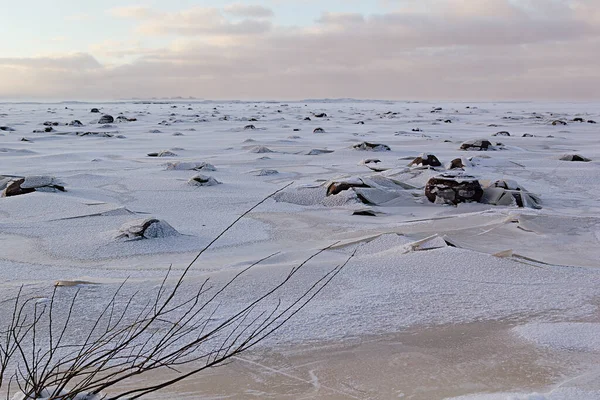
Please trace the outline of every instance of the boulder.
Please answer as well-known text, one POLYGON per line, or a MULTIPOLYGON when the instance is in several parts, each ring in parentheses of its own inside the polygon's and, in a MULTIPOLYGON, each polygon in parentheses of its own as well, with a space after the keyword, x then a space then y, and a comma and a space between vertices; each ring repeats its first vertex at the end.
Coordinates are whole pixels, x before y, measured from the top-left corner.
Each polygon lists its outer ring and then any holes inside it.
POLYGON ((465 167, 462 158, 454 158, 450 163, 447 169, 464 169, 465 167))
POLYGON ((567 125, 567 122, 560 120, 556 120, 552 122, 552 125, 555 126, 560 126, 558 125, 562 126, 567 125))
POLYGON ((90 112, 93 113, 100 113, 99 109, 97 108, 92 108, 90 112))
POLYGON ((114 122, 114 118, 110 115, 104 115, 98 120, 98 124, 109 124, 114 122))
POLYGON ((146 154, 150 157, 177 157, 177 154, 168 150, 162 150, 164 151, 150 153, 146 154))
POLYGON ((473 140, 469 140, 462 143, 460 147, 461 150, 476 151, 486 151, 491 148, 492 148, 492 144, 489 140, 481 139, 475 139, 473 140))
POLYGON ((154 218, 147 218, 145 219, 138 219, 127 222, 121 226, 117 235, 116 239, 136 240, 161 238, 177 236, 180 235, 171 225, 164 221, 154 218))
POLYGON ((267 147, 262 145, 258 146, 255 146, 250 149, 250 152, 253 153, 261 154, 266 153, 271 153, 275 152, 273 151, 267 147))
POLYGON ((244 128, 244 130, 253 130, 257 128, 254 125, 250 124, 251 125, 246 125, 244 128))
POLYGON ((222 183, 213 178, 213 177, 198 174, 190 179, 188 182, 189 185, 196 186, 214 186, 222 183))
POLYGON ((13 179, 6 183, 1 197, 8 197, 31 193, 36 191, 45 192, 55 192, 59 191, 64 192, 66 191, 63 185, 58 182, 54 177, 48 176, 28 176, 28 177, 13 179))
POLYGON ((82 122, 78 120, 74 120, 72 121, 67 125, 72 126, 79 127, 83 126, 82 122))
POLYGON ((7 126, 0 126, 0 130, 3 131, 11 132, 16 130, 15 129, 7 126))
POLYGON ((113 134, 106 132, 76 132, 75 135, 83 137, 84 136, 101 137, 110 138, 114 136, 113 134))
POLYGON ((317 113, 319 114, 314 114, 313 113, 314 117, 319 118, 323 118, 327 117, 327 114, 325 113, 317 113))
POLYGON ((353 149, 363 151, 389 151, 392 149, 387 145, 367 142, 364 142, 353 145, 353 149))
POLYGON ((591 161, 591 160, 578 154, 566 154, 560 157, 561 162, 562 161, 566 161, 583 162, 587 162, 591 161))
POLYGON ((594 124, 598 123, 597 122, 593 120, 588 120, 587 123, 594 124))
POLYGON ((409 165, 410 166, 422 166, 439 167, 443 165, 441 163, 435 155, 428 153, 423 153, 414 159, 409 165))
POLYGON ((129 118, 125 116, 121 115, 116 118, 116 122, 123 123, 130 122, 134 122, 138 120, 135 118, 129 118))
POLYGON ((583 118, 579 117, 577 117, 573 119, 573 122, 578 122, 582 123, 585 122, 583 118))
POLYGON ((325 133, 325 130, 323 128, 317 127, 319 128, 315 128, 313 131, 313 133, 325 133))
POLYGON ((512 206, 532 208, 537 209, 541 209, 541 201, 539 197, 529 192, 523 187, 514 181, 510 180, 499 180, 492 183, 484 189, 484 193, 481 202, 494 205, 503 206, 512 206))
POLYGON ((430 178, 425 187, 425 195, 430 202, 438 204, 449 204, 456 205, 460 203, 475 202, 479 202, 483 195, 483 190, 479 182, 475 177, 462 173, 455 173, 447 172, 434 177, 430 178))
POLYGON ((507 131, 500 131, 496 133, 491 136, 503 136, 507 137, 511 136, 509 132, 507 131))

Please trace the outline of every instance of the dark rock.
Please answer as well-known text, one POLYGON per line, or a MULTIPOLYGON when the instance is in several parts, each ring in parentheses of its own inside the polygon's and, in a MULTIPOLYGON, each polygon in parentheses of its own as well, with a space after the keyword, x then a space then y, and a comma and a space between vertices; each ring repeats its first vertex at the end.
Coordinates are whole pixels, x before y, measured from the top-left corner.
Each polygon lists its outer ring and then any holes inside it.
POLYGON ((413 128, 412 131, 415 132, 421 132, 423 131, 419 128, 413 128))
POLYGON ((310 117, 306 117, 305 116, 304 121, 311 121, 311 118, 310 117))
POLYGON ((354 211, 352 215, 355 216, 367 216, 376 217, 377 215, 377 213, 371 210, 360 210, 358 211, 354 211))
POLYGON ((100 113, 99 109, 97 108, 92 108, 90 112, 93 113, 100 113))
POLYGON ((146 154, 150 157, 175 157, 178 155, 168 150, 164 150, 164 151, 150 153, 146 154))
POLYGON ((21 184, 23 184, 26 179, 22 178, 24 179, 19 179, 11 182, 7 186, 2 193, 3 197, 8 197, 26 194, 30 193, 35 192, 35 188, 21 188, 21 184))
POLYGON ((533 134, 525 133, 521 136, 524 137, 534 137, 534 136, 533 134))
POLYGON ((563 161, 584 162, 588 162, 592 160, 577 154, 567 154, 559 158, 563 161))
POLYGON ((325 133, 325 130, 324 129, 319 127, 320 128, 315 128, 313 131, 313 133, 325 133))
POLYGON ((2 194, 3 197, 8 197, 31 193, 37 191, 50 192, 54 192, 58 191, 65 192, 65 188, 52 177, 48 176, 28 176, 28 177, 16 179, 8 183, 2 194))
POLYGON ((475 140, 471 140, 463 142, 460 147, 461 151, 462 150, 487 151, 491 146, 492 148, 492 144, 490 141, 483 139, 477 139, 475 140))
POLYGON ((58 122, 46 121, 42 124, 45 126, 58 126, 59 124, 58 122))
POLYGON ((49 126, 45 128, 44 127, 44 132, 48 133, 53 132, 55 131, 53 127, 49 126))
POLYGON ((294 128, 293 130, 294 132, 298 132, 301 130, 298 128, 294 128))
POLYGON ((6 131, 10 132, 15 131, 15 129, 7 126, 0 126, 0 130, 2 131, 6 131))
POLYGON ((68 125, 71 126, 80 127, 84 125, 80 122, 82 121, 76 120, 71 121, 68 125))
POLYGON ((355 124, 360 125, 364 125, 365 124, 364 121, 357 121, 359 122, 355 122, 355 124))
POLYGON ((567 125, 567 122, 559 120, 556 120, 552 122, 553 127, 554 126, 561 125, 567 125))
POLYGON ((461 173, 445 173, 429 179, 425 188, 425 194, 430 202, 438 204, 449 204, 456 205, 460 203, 473 202, 479 202, 483 195, 483 190, 478 180, 471 176, 461 173))
POLYGON ((501 131, 499 132, 498 132, 492 135, 493 136, 503 136, 507 137, 511 136, 509 132, 505 131, 501 131))
POLYGON ((583 118, 579 117, 577 117, 573 119, 573 122, 578 122, 582 123, 585 122, 583 118))
POLYGON ((452 120, 448 119, 443 122, 445 123, 452 123, 452 120))
POLYGON ((216 180, 216 179, 212 177, 199 174, 190 179, 188 182, 189 185, 196 186, 213 186, 221 184, 222 183, 216 180))
POLYGON ((252 130, 256 129, 254 125, 250 124, 251 125, 247 125, 243 128, 246 130, 252 130))
POLYGON ((438 158, 434 155, 432 154, 424 153, 414 159, 409 165, 410 166, 422 166, 439 167, 442 165, 438 158))
POLYGON ((461 158, 456 158, 452 160, 450 164, 449 169, 464 169, 465 167, 465 166, 461 158))
POLYGON ((593 120, 588 120, 587 123, 596 124, 597 122, 593 120))
POLYGON ((109 124, 114 122, 114 118, 110 115, 104 115, 98 120, 98 124, 109 124))
POLYGON ((312 114, 317 118, 323 118, 327 117, 327 114, 325 113, 319 113, 317 114, 312 114))
POLYGON ((354 150, 371 151, 389 151, 391 150, 389 146, 384 144, 371 143, 367 142, 364 142, 353 145, 354 150))
POLYGON ((121 115, 116 118, 116 122, 124 123, 125 122, 133 122, 138 120, 135 118, 129 118, 125 116, 121 115))
POLYGON ((370 186, 362 182, 333 182, 328 186, 327 191, 327 196, 336 195, 343 191, 348 190, 352 188, 369 188, 370 186))

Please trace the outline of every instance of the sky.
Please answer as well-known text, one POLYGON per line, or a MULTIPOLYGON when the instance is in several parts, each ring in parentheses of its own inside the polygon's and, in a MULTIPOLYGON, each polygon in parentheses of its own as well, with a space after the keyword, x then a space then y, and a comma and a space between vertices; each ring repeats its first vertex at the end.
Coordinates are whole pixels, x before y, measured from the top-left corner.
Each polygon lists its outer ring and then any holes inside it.
POLYGON ((0 30, 0 99, 23 100, 111 100, 115 99, 190 96, 201 99, 286 100, 313 98, 340 98, 414 100, 600 100, 600 6, 597 0, 177 0, 85 0, 0 0, 3 17, 0 30))

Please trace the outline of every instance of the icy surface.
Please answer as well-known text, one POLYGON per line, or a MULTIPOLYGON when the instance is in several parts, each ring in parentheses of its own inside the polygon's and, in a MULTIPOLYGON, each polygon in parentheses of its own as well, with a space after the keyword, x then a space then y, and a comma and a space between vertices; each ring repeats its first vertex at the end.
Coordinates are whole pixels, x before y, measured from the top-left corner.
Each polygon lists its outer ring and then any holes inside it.
MULTIPOLYGON (((13 128, 0 136, 0 186, 17 177, 28 177, 27 187, 59 182, 68 192, 38 192, 0 199, 0 313, 9 312, 10 299, 22 284, 33 295, 46 295, 57 280, 96 282, 100 285, 82 287, 84 307, 92 314, 124 279, 129 277, 128 292, 153 290, 171 265, 176 273, 186 267, 196 254, 241 214, 277 190, 289 186, 246 216, 201 257, 191 270, 188 283, 194 285, 210 276, 221 282, 254 261, 278 252, 277 256, 251 270, 238 285, 233 286, 219 317, 228 315, 283 279, 291 268, 324 247, 335 245, 306 266, 285 291, 289 301, 358 248, 356 256, 325 290, 274 336, 267 346, 341 340, 399 331, 415 325, 437 325, 499 320, 518 321, 514 337, 545 349, 582 352, 593 359, 599 350, 596 320, 600 295, 600 150, 597 124, 552 125, 556 119, 600 119, 599 104, 571 103, 446 103, 309 101, 285 103, 212 102, 67 104, 0 104, 0 125, 13 128), (510 200, 499 205, 472 203, 453 206, 428 203, 423 190, 429 178, 447 171, 406 167, 417 154, 435 154, 443 166, 457 158, 463 158, 464 174, 485 184, 498 181, 517 182, 541 200, 542 209, 520 208, 510 200), (152 218, 169 224, 152 226, 149 240, 115 240, 120 227, 132 221, 152 218), (102 127, 88 111, 94 106, 113 116, 126 115, 129 122, 102 127), (376 162, 352 147, 361 142, 386 144, 390 150, 374 153, 376 162), (460 151, 461 143, 489 139, 495 152, 460 151), (369 185, 326 196, 330 182, 363 183, 369 185), (52 132, 43 132, 49 114, 61 124, 52 132), (590 162, 560 161, 565 154, 579 154, 590 162), (77 135, 82 129, 67 123, 80 119, 91 134, 77 135), (493 138, 493 134, 506 129, 512 136, 493 138), (357 210, 370 210, 374 216, 352 215, 357 210), (452 119, 453 124, 439 124, 438 118, 452 119), (430 110, 440 105, 443 110, 431 115, 430 110), (243 129, 251 119, 256 129, 243 129), (315 118, 313 114, 326 113, 328 118, 315 118), (317 127, 327 133, 312 134, 317 127), (210 176, 194 177, 210 170, 210 176)), ((575 388, 562 388, 539 399, 597 398, 575 388)), ((538 399, 525 394, 489 394, 498 398, 538 399)))

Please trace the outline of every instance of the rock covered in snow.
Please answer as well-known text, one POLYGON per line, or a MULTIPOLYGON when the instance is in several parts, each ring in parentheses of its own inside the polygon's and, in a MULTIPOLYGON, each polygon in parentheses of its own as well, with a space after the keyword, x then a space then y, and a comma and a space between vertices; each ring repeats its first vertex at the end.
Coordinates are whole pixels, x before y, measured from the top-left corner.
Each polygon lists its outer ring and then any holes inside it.
POLYGON ((439 160, 435 155, 428 153, 423 153, 413 160, 409 165, 410 166, 423 166, 438 167, 442 166, 441 162, 439 160))
POLYGON ((322 128, 318 127, 314 129, 313 132, 314 133, 325 133, 325 130, 322 128))
POLYGON ((306 153, 306 155, 317 155, 333 153, 334 152, 333 150, 321 149, 313 149, 306 153))
POLYGON ((280 173, 276 170, 272 169, 259 169, 261 170, 254 171, 251 173, 255 176, 269 176, 278 174, 280 173))
POLYGON ((484 194, 481 201, 488 204, 503 206, 513 206, 540 209, 541 207, 541 201, 539 197, 529 192, 523 187, 516 182, 511 180, 499 180, 492 183, 484 189, 484 194))
POLYGON ((83 126, 82 122, 78 120, 74 120, 72 121, 67 125, 72 126, 79 127, 83 126))
POLYGON ((509 132, 507 131, 500 131, 492 135, 493 136, 497 137, 498 136, 502 136, 507 137, 511 136, 509 132))
POLYGON ((170 237, 180 235, 178 231, 174 229, 171 225, 164 221, 154 218, 147 218, 143 219, 138 219, 129 221, 122 225, 116 237, 118 239, 137 240, 170 237))
POLYGON ((366 142, 362 142, 357 144, 353 145, 353 149, 363 151, 390 151, 391 149, 388 145, 375 143, 366 142))
POLYGON ((198 170, 211 171, 216 171, 216 168, 212 164, 204 162, 182 162, 176 161, 178 162, 171 162, 167 163, 166 170, 195 170, 200 171, 198 170))
POLYGON ((150 157, 177 157, 177 154, 168 150, 162 150, 164 151, 150 153, 146 154, 150 157))
POLYGON ((560 157, 561 162, 562 161, 566 161, 583 162, 587 162, 591 161, 591 160, 578 154, 566 154, 560 157))
POLYGON ((114 118, 110 115, 106 114, 108 115, 104 115, 98 120, 98 124, 109 124, 114 122, 114 118))
POLYGON ((552 122, 552 125, 555 126, 563 126, 567 125, 567 122, 560 120, 556 120, 552 122))
MULTIPOLYGON (((53 177, 49 176, 30 176, 22 178, 12 179, 6 183, 1 197, 8 197, 31 193, 36 191, 45 192, 55 192, 59 191, 63 192, 66 191, 63 185, 53 177)), ((6 180, 0 180, 2 182, 6 180)))
POLYGON ((463 169, 465 168, 465 164, 462 158, 456 158, 452 160, 448 166, 447 169, 463 169))
POLYGON ((459 172, 457 173, 447 172, 431 178, 430 178, 425 187, 425 194, 430 202, 438 204, 449 204, 456 205, 460 203, 471 202, 479 202, 483 195, 483 190, 479 182, 475 177, 459 172))
POLYGON ((189 185, 196 186, 214 186, 222 183, 213 178, 213 177, 203 175, 202 174, 198 174, 190 179, 188 182, 189 185))
POLYGON ((483 151, 487 151, 487 150, 492 148, 493 147, 492 143, 488 140, 482 139, 472 139, 474 140, 469 140, 462 143, 460 147, 461 150, 483 151))
POLYGON ((258 146, 255 146, 250 149, 250 152, 253 153, 261 154, 264 153, 273 153, 273 151, 267 147, 262 145, 258 146))

